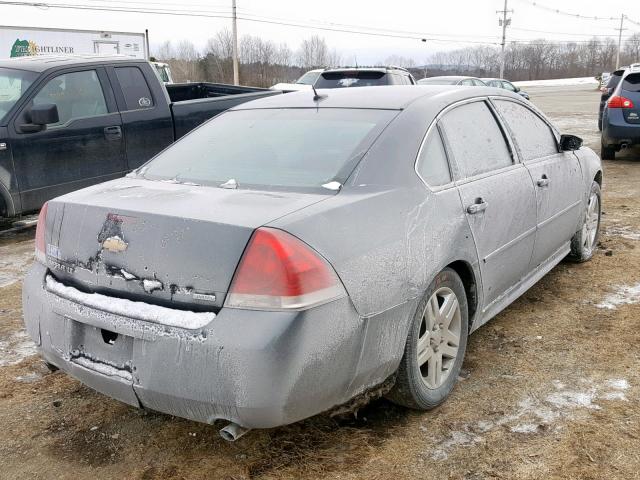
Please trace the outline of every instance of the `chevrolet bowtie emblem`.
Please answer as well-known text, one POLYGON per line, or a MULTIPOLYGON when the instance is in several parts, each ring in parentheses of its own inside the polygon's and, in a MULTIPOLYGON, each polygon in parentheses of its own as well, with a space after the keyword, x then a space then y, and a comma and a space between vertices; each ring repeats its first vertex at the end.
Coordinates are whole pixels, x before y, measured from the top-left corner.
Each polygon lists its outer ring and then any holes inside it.
POLYGON ((102 243, 102 248, 109 251, 113 253, 119 253, 124 251, 127 249, 128 245, 123 239, 118 236, 113 236, 104 240, 103 245, 102 243))

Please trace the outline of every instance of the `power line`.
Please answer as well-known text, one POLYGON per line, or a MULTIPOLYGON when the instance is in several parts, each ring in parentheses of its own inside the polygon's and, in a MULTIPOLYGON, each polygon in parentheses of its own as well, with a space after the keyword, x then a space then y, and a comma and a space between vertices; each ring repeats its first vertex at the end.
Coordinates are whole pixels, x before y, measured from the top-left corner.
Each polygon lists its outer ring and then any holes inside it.
MULTIPOLYGON (((521 2, 526 3, 539 9, 547 11, 556 14, 572 17, 578 19, 597 21, 616 21, 621 18, 618 16, 612 16, 608 17, 604 16, 592 16, 561 10, 554 7, 550 7, 533 0, 520 0, 521 2)), ((625 16, 627 21, 636 25, 640 26, 640 22, 635 21, 625 16)))

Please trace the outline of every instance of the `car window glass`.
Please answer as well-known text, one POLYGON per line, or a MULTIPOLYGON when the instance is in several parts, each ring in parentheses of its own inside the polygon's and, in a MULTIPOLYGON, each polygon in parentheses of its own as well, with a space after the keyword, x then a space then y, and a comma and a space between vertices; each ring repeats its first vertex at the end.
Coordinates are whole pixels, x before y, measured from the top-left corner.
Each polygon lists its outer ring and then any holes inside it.
POLYGON ((622 89, 628 92, 632 92, 636 93, 640 92, 640 74, 629 74, 624 80, 622 85, 622 89))
POLYGON ((529 109, 517 103, 509 101, 497 100, 495 102, 496 109, 503 117, 514 135, 514 139, 519 149, 524 161, 542 157, 558 153, 558 149, 556 139, 547 123, 542 120, 539 116, 529 109))
POLYGON ((468 86, 473 86, 473 81, 470 79, 465 79, 459 84, 463 85, 468 86))
POLYGON ((64 124, 74 119, 102 115, 108 113, 105 99, 98 76, 95 70, 75 72, 59 75, 48 82, 33 99, 33 105, 48 104, 54 104, 58 107, 59 121, 56 125, 64 124))
POLYGON ((486 84, 480 80, 474 79, 476 80, 473 80, 475 86, 486 86, 486 84))
POLYGON ((462 177, 469 177, 511 165, 512 159, 501 129, 487 106, 484 102, 473 102, 456 108, 445 115, 442 120, 442 124, 453 155, 461 171, 462 177))
POLYGON ((417 161, 417 171, 423 180, 430 186, 441 186, 451 182, 451 176, 448 162, 443 144, 438 129, 434 127, 424 143, 417 161))
POLYGON ((515 88, 514 85, 509 82, 505 81, 503 83, 502 81, 503 87, 503 88, 510 91, 515 92, 515 88))
POLYGON ((125 98, 126 110, 135 110, 149 108, 153 107, 153 102, 150 89, 141 70, 136 67, 117 67, 115 70, 125 98))

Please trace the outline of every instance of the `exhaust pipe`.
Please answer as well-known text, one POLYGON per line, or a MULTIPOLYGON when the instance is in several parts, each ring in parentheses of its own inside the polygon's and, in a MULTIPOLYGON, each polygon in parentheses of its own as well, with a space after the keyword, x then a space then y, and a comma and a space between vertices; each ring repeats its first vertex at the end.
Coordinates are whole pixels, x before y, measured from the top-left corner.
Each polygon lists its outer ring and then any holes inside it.
POLYGON ((622 144, 621 142, 621 150, 625 150, 630 148, 631 146, 631 144, 627 142, 623 142, 622 144))
POLYGON ((235 423, 231 422, 226 426, 219 431, 220 434, 223 439, 230 442, 234 442, 243 436, 251 430, 251 429, 243 427, 235 423))

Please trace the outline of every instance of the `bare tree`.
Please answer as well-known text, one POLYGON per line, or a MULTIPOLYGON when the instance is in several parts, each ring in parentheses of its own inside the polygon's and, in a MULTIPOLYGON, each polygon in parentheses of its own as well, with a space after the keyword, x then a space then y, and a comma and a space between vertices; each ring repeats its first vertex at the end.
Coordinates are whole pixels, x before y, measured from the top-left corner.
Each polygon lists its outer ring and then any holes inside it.
POLYGON ((329 59, 330 55, 329 50, 325 39, 317 35, 315 35, 307 39, 303 40, 298 55, 298 61, 301 66, 305 68, 310 69, 328 66, 330 62, 336 60, 333 58, 329 59))

